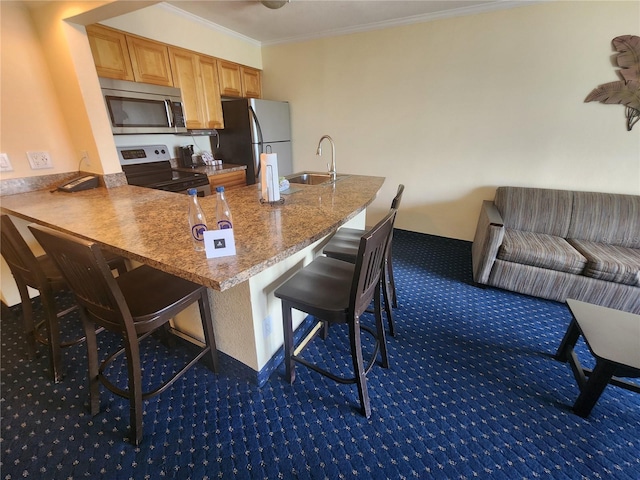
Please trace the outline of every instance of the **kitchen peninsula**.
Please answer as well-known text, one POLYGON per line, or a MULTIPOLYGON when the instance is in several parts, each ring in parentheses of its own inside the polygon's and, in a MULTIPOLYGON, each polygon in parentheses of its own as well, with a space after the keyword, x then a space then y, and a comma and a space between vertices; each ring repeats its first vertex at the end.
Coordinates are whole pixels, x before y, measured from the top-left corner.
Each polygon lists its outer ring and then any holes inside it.
MULTIPOLYGON (((98 242, 106 249, 137 262, 143 263, 209 287, 217 343, 220 351, 241 362, 255 372, 259 383, 267 377, 274 365, 268 365, 272 357, 282 345, 282 333, 280 303, 273 295, 273 290, 321 251, 323 239, 345 223, 357 228, 364 227, 365 209, 375 198, 384 181, 382 177, 348 175, 331 184, 321 185, 295 185, 290 195, 283 195, 284 203, 274 205, 260 204, 260 191, 256 185, 235 189, 226 194, 233 215, 236 255, 208 260, 203 252, 195 252, 191 245, 187 220, 188 196, 128 185, 114 188, 100 188, 70 194, 43 190, 2 197, 1 210, 5 213, 98 242)), ((195 321, 177 318, 175 327, 196 338, 203 338, 195 321)), ((215 196, 200 198, 201 205, 211 222, 215 214, 215 196)), ((297 325, 303 320, 301 316, 296 319, 297 325)))

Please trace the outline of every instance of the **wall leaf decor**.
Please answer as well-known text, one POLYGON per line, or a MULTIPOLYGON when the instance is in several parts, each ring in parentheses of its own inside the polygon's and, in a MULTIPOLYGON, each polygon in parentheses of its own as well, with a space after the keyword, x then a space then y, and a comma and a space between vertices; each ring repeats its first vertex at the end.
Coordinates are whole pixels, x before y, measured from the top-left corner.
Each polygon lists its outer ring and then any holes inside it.
POLYGON ((612 41, 613 48, 617 51, 616 62, 621 69, 616 71, 622 80, 603 84, 594 89, 586 98, 584 102, 598 101, 605 104, 620 104, 625 105, 625 112, 627 119, 627 128, 629 132, 640 118, 640 37, 633 35, 616 36, 612 41))

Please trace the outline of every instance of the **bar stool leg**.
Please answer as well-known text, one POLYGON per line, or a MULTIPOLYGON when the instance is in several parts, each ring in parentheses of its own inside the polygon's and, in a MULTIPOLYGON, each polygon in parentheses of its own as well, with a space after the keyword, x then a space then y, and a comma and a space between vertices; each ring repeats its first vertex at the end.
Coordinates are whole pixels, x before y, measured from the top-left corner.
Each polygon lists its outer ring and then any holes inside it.
POLYGON ((208 359, 211 364, 212 371, 215 373, 219 373, 219 360, 213 327, 213 321, 212 321, 210 305, 207 289, 203 289, 201 292, 200 298, 198 302, 205 340, 206 343, 210 348, 208 359))
POLYGON ((293 354, 293 339, 292 316, 291 306, 287 302, 282 301, 283 330, 284 336, 284 352, 285 374, 287 380, 291 385, 295 379, 295 371, 294 360, 291 358, 293 354))
POLYGON ((33 308, 26 285, 21 282, 17 282, 17 286, 21 297, 22 315, 23 323, 27 346, 27 351, 29 359, 32 360, 37 357, 37 347, 35 323, 33 317, 33 308))
POLYGON ((361 413, 368 419, 371 415, 371 410, 366 380, 364 361, 362 356, 360 324, 360 320, 357 316, 353 322, 349 322, 349 333, 352 359, 361 408, 361 413))
POLYGON ((53 293, 44 289, 40 293, 40 297, 43 305, 47 322, 46 326, 48 338, 48 346, 50 357, 50 363, 54 382, 57 383, 61 381, 63 377, 62 368, 62 359, 60 335, 60 327, 57 308, 53 299, 53 293))
POLYGON ((390 284, 388 281, 387 276, 386 269, 383 268, 383 270, 380 281, 382 285, 382 294, 384 299, 385 311, 388 320, 389 330, 391 336, 395 336, 395 328, 392 309, 391 306, 391 297, 393 297, 393 291, 390 291, 390 284))
POLYGON ((391 251, 388 256, 388 260, 385 263, 385 269, 387 280, 389 284, 392 295, 392 307, 397 309, 398 305, 397 298, 396 289, 393 271, 391 251))
MULTIPOLYGON (((386 335, 384 327, 382 320, 380 300, 380 294, 379 290, 380 286, 378 285, 377 291, 374 297, 374 313, 376 321, 377 340, 380 346, 380 348, 382 363, 383 368, 389 368, 389 363, 387 347, 386 342, 386 335)), ((393 327, 391 330, 393 331, 393 327)))
POLYGON ((125 339, 125 348, 127 360, 128 378, 128 392, 129 396, 131 440, 136 446, 140 445, 143 435, 143 400, 140 353, 139 348, 138 338, 134 333, 132 337, 125 339))

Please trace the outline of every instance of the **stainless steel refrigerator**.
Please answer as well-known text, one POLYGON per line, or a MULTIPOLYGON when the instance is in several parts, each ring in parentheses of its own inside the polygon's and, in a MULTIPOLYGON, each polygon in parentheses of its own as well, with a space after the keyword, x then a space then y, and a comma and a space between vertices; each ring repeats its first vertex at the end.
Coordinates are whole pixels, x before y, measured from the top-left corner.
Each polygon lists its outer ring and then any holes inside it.
POLYGON ((215 157, 229 163, 247 165, 247 184, 252 184, 259 180, 260 153, 276 153, 278 160, 278 173, 280 177, 293 173, 291 142, 290 115, 288 102, 257 99, 241 99, 239 100, 224 100, 222 103, 225 128, 218 130, 219 138, 219 146, 216 150, 215 157))

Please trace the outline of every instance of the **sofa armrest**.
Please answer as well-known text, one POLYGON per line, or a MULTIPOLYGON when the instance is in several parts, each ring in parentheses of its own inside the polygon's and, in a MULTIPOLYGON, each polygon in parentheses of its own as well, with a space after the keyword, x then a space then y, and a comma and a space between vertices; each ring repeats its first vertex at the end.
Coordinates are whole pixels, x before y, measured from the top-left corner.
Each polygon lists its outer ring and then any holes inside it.
POLYGON ((483 201, 473 242, 472 249, 472 256, 473 278, 476 283, 485 284, 488 280, 490 272, 497 255, 499 248, 503 241, 505 229, 502 217, 500 213, 492 201, 483 201))

